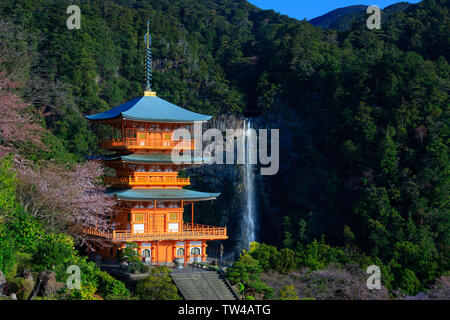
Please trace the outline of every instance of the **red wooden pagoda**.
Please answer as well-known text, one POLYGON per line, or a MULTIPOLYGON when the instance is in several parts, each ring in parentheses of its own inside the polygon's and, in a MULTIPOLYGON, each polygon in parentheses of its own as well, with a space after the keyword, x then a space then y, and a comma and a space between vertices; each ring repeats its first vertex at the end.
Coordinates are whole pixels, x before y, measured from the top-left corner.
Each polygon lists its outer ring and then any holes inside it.
MULTIPOLYGON (((212 200, 220 195, 215 193, 207 193, 184 189, 190 182, 189 178, 179 178, 179 170, 191 164, 175 164, 172 160, 171 153, 175 149, 181 153, 194 150, 196 146, 201 148, 201 141, 189 140, 173 140, 173 132, 177 129, 186 129, 193 133, 194 123, 207 121, 212 117, 192 112, 172 104, 158 97, 151 89, 151 54, 150 50, 151 38, 147 27, 146 41, 147 53, 147 86, 143 96, 130 101, 105 112, 86 117, 90 121, 111 126, 117 130, 120 137, 102 139, 102 148, 116 152, 103 158, 105 164, 116 171, 116 176, 104 178, 113 187, 107 192, 119 200, 117 212, 111 222, 111 230, 85 229, 92 236, 103 237, 112 242, 112 249, 100 250, 100 255, 113 257, 117 254, 117 250, 125 247, 128 243, 133 242, 138 245, 138 252, 144 261, 153 264, 172 263, 176 257, 185 262, 206 261, 206 240, 221 240, 227 238, 226 228, 194 224, 194 202, 212 200), (183 212, 189 204, 191 222, 183 221, 183 212)), ((188 162, 199 161, 189 157, 188 162)))

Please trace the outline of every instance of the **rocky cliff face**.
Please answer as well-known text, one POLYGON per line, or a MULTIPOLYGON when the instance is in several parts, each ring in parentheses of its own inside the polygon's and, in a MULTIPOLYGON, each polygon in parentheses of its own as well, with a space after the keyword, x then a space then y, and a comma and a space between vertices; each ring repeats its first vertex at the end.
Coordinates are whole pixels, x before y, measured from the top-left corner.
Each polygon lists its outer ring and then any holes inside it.
MULTIPOLYGON (((245 207, 244 166, 236 164, 232 165, 222 164, 211 164, 191 168, 186 170, 186 174, 191 177, 192 189, 211 192, 220 192, 221 196, 213 202, 197 203, 195 211, 194 222, 223 226, 227 226, 229 239, 223 242, 224 248, 230 259, 243 248, 241 236, 243 217, 245 207)), ((295 131, 302 125, 294 114, 284 114, 280 112, 275 115, 253 118, 252 122, 255 129, 280 129, 280 165, 279 172, 273 176, 264 176, 260 174, 260 164, 256 165, 255 183, 256 187, 256 206, 258 226, 257 233, 257 241, 262 241, 268 243, 279 244, 282 240, 282 214, 276 204, 277 194, 288 191, 283 187, 283 175, 289 174, 290 168, 294 165, 290 159, 297 157, 290 147, 295 139, 295 131)), ((225 129, 243 129, 245 118, 221 115, 212 119, 204 129, 213 128, 219 129, 225 138, 225 129)), ((210 242, 208 250, 211 257, 216 257, 220 243, 210 242)), ((190 222, 190 213, 186 212, 185 220, 190 222)))
MULTIPOLYGON (((199 202, 194 210, 194 223, 206 224, 227 227, 229 239, 222 242, 225 249, 225 256, 232 260, 233 258, 233 252, 237 251, 240 233, 240 224, 242 220, 242 208, 243 200, 241 196, 243 190, 242 169, 242 165, 213 164, 209 164, 191 168, 186 170, 186 174, 191 177, 192 189, 210 192, 220 192, 221 196, 216 200, 212 202, 199 202)), ((210 120, 204 130, 212 128, 218 129, 222 132, 225 142, 225 135, 226 129, 238 129, 243 127, 244 119, 234 116, 229 116, 221 115, 210 120)), ((208 243, 208 255, 211 257, 218 257, 220 241, 212 241, 208 243)), ((185 217, 185 221, 190 221, 190 212, 186 212, 185 217)))

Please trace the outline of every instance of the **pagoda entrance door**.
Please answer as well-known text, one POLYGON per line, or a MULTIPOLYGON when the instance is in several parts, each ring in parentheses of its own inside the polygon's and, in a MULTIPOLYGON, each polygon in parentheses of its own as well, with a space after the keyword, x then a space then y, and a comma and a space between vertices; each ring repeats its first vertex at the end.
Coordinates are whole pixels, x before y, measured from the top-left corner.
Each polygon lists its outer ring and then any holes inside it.
POLYGON ((172 244, 171 242, 163 241, 159 241, 156 246, 157 250, 156 259, 158 263, 163 263, 172 262, 173 260, 172 253, 171 255, 172 249, 172 244))
POLYGON ((165 230, 165 214, 151 214, 149 218, 150 218, 149 225, 148 229, 153 232, 164 232, 165 230))
POLYGON ((159 147, 161 144, 161 135, 162 134, 153 132, 149 134, 150 144, 151 147, 159 147))

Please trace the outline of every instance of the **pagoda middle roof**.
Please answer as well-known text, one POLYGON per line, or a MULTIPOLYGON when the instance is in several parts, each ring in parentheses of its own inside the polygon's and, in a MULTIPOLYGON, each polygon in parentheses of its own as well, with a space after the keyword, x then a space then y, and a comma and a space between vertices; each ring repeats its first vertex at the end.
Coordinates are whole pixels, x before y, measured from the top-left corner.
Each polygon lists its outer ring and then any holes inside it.
POLYGON ((157 122, 178 122, 183 123, 204 122, 209 120, 211 116, 200 114, 184 109, 156 96, 141 96, 104 112, 92 115, 86 116, 87 119, 95 121, 114 119, 122 117, 124 119, 140 121, 157 122))
MULTIPOLYGON (((172 159, 171 154, 141 154, 133 154, 125 155, 115 154, 96 157, 88 157, 91 159, 107 161, 114 161, 121 160, 126 163, 134 163, 139 164, 143 163, 154 164, 170 164, 174 163, 172 159)), ((195 158, 187 156, 183 156, 179 158, 183 164, 198 164, 208 163, 212 158, 195 158)))
POLYGON ((200 201, 213 200, 217 198, 221 193, 210 193, 202 192, 186 189, 109 189, 107 192, 108 195, 113 196, 117 196, 119 200, 135 201, 156 200, 185 200, 200 201))

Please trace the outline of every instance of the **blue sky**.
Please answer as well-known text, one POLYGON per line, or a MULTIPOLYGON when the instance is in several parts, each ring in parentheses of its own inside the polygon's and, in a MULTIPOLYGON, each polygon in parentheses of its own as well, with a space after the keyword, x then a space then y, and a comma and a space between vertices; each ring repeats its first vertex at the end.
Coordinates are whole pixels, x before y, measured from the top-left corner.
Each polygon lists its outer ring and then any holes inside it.
MULTIPOLYGON (((305 18, 308 20, 317 17, 335 9, 353 5, 377 5, 382 8, 402 1, 402 0, 371 0, 367 1, 361 0, 318 0, 314 1, 304 0, 248 0, 249 2, 262 9, 271 9, 282 14, 301 20, 305 18)), ((421 0, 403 0, 405 1, 411 3, 417 3, 421 0)))

